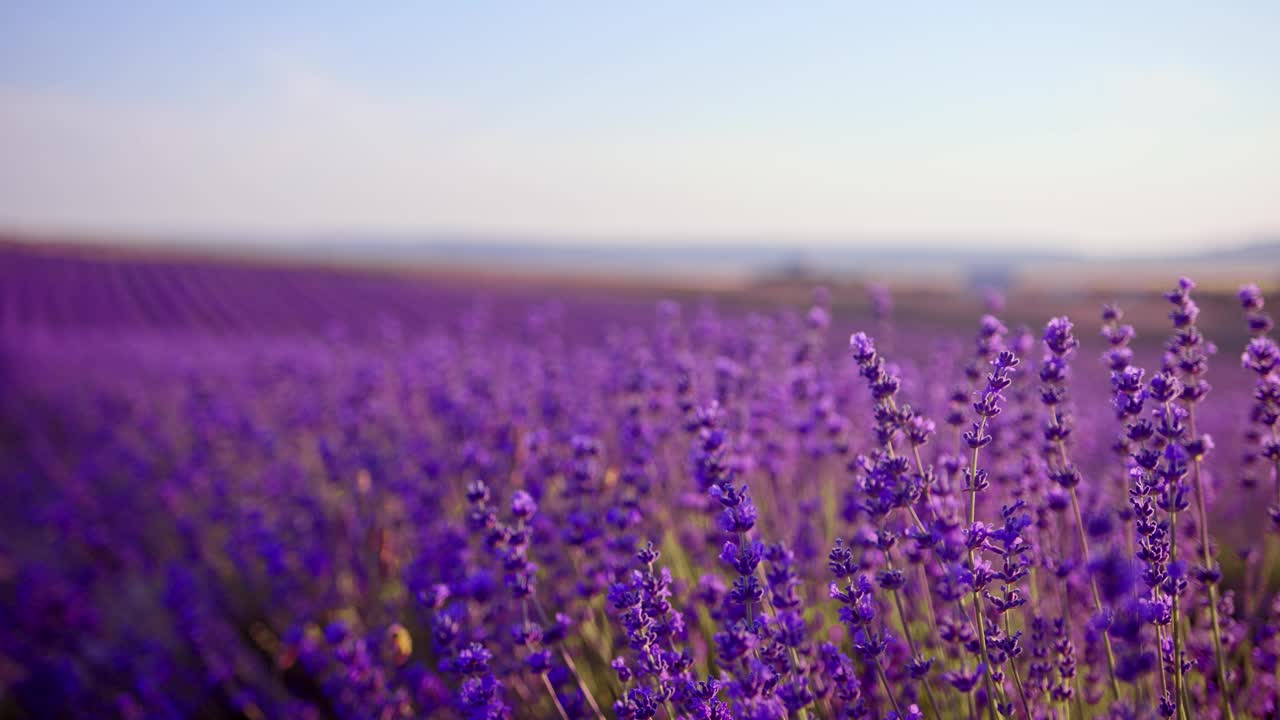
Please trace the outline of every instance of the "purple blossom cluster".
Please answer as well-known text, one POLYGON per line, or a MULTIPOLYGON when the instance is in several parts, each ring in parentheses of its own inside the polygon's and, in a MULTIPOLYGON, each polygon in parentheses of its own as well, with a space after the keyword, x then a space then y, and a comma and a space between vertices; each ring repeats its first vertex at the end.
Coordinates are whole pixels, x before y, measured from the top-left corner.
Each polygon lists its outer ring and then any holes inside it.
MULTIPOLYGON (((477 306, 416 329, 389 322, 372 339, 307 333, 285 340, 194 339, 202 353, 177 353, 165 334, 93 340, 148 369, 135 377, 118 355, 67 392, 36 393, 15 383, 17 362, 6 363, 0 497, 0 718, 511 718, 704 720, 1034 718, 1276 718, 1280 712, 1280 352, 1258 287, 1240 289, 1238 328, 1201 327, 1194 283, 1183 278, 1168 294, 1168 336, 1141 339, 1116 305, 1101 309, 1101 352, 1089 356, 1080 318, 1052 317, 1040 328, 1006 327, 997 296, 968 344, 895 322, 887 288, 873 287, 870 319, 841 319, 823 290, 806 310, 744 315, 665 302, 582 331, 568 323, 573 304, 530 303, 514 322, 477 306), (1221 369, 1223 390, 1210 393, 1213 335, 1244 337, 1240 368, 1221 369)), ((61 346, 45 339, 24 351, 29 359, 61 346)))

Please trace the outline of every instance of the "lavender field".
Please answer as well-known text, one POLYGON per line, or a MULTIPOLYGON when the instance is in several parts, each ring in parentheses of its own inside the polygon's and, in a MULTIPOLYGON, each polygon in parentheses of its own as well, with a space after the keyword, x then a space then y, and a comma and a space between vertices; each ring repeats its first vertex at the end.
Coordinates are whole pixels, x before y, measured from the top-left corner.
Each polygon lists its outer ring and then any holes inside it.
POLYGON ((0 718, 152 718, 773 720, 1023 718, 1280 718, 1280 352, 1257 286, 1204 288, 1172 274, 1157 291, 1136 286, 1083 295, 919 292, 851 282, 812 289, 699 292, 628 284, 406 273, 0 245, 0 718))

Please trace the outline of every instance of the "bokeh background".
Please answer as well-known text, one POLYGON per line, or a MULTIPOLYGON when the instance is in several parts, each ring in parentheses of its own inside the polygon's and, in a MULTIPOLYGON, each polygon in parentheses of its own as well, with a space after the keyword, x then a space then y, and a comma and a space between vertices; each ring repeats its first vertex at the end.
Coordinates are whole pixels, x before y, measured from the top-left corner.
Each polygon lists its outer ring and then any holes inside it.
MULTIPOLYGON (((407 478, 470 478, 471 462, 427 446, 450 438, 444 411, 401 399, 431 393, 516 419, 521 379, 493 369, 530 348, 609 398, 608 364, 665 332, 685 333, 709 384, 720 340, 762 331, 782 354, 798 343, 818 286, 831 378, 850 372, 843 345, 853 330, 873 331, 902 366, 906 387, 939 416, 982 314, 995 311, 1016 334, 1064 313, 1077 322, 1083 451, 1100 465, 1113 433, 1098 317, 1102 303, 1118 303, 1136 329, 1135 357, 1154 368, 1170 328, 1165 292, 1184 274, 1196 278, 1201 330, 1220 351, 1213 358, 1214 518, 1226 586, 1243 597, 1238 633, 1262 627, 1280 572, 1261 552, 1269 489, 1239 464, 1252 379, 1236 359, 1250 337, 1235 292, 1245 282, 1280 291, 1280 3, 1262 2, 897 3, 326 3, 51 2, 0 2, 0 535, 0 717, 358 717, 372 706, 323 673, 298 670, 298 647, 336 620, 378 639, 395 616, 415 641, 412 679, 393 668, 384 679, 418 715, 452 708, 413 595, 437 568, 413 563, 460 497, 420 499, 407 478), (402 502, 436 509, 409 530, 402 502), (331 584, 272 584, 304 574, 331 584), (384 514, 368 494, 397 503, 384 514)), ((583 414, 613 407, 549 381, 547 393, 583 414)), ((858 430, 864 399, 845 376, 838 404, 858 430)), ((603 702, 615 699, 605 662, 583 662, 603 702)), ((820 473, 828 501, 844 483, 833 460, 820 473)), ((1252 708, 1274 708, 1274 687, 1250 684, 1252 708)), ((549 716, 551 704, 521 696, 526 716, 549 716)), ((678 595, 698 580, 678 573, 678 595)))

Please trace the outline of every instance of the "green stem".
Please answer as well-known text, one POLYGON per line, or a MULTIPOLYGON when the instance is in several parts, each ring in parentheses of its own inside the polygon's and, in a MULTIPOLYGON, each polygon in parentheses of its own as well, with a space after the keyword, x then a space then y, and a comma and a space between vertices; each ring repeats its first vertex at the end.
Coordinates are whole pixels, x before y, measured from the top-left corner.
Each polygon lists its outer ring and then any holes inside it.
MULTIPOLYGON (((587 687, 583 678, 567 649, 562 644, 559 648, 562 658, 575 680, 586 701, 596 716, 598 720, 605 720, 605 717, 593 695, 587 687)), ((535 596, 534 605, 543 623, 549 625, 551 621, 541 603, 535 596)))
POLYGON ((546 689, 552 700, 562 720, 569 720, 568 715, 555 692, 545 672, 542 672, 540 676, 546 689))
MULTIPOLYGON (((1235 720, 1234 709, 1228 695, 1226 664, 1218 614, 1218 606, 1219 600, 1216 582, 1208 582, 1209 598, 1209 606, 1221 702, 1229 720, 1235 720)), ((1212 557, 1201 469, 1202 457, 1195 456, 1192 464, 1203 563, 1207 571, 1212 567, 1212 557)), ((1193 438, 1197 435, 1194 411, 1189 405, 1188 410, 1189 429, 1193 438)))
MULTIPOLYGON (((1091 561, 1087 537, 1084 530, 1082 516, 1075 487, 1069 489, 1084 560, 1087 569, 1091 561)), ((1112 691, 1118 701, 1121 696, 1115 668, 1115 660, 1112 645, 1108 634, 1105 630, 1102 634, 1108 662, 1109 677, 1112 691)), ((1090 575, 1090 583, 1095 609, 1100 615, 1103 611, 1102 602, 1096 578, 1090 575)))
MULTIPOLYGON (((788 647, 791 664, 791 671, 794 679, 799 679, 799 667, 800 663, 797 650, 793 647, 788 647)), ((768 587, 767 578, 765 578, 765 586, 768 588, 764 596, 764 601, 767 607, 769 613, 776 617, 777 613, 771 602, 770 595, 772 589, 768 587)), ((806 708, 802 707, 797 709, 797 716, 799 720, 808 720, 808 713, 806 708)), ((745 545, 747 541, 745 533, 739 532, 739 541, 745 545)), ((762 572, 759 566, 757 566, 757 573, 762 572)), ((750 606, 748 602, 748 613, 750 613, 750 606)))
POLYGON ((893 693, 886 675, 878 659, 873 659, 873 663, 887 695, 896 713, 900 716, 902 715, 899 705, 893 693))
MULTIPOLYGON (((992 664, 988 652, 985 634, 985 623, 982 611, 980 594, 975 584, 973 591, 974 611, 980 643, 981 656, 984 662, 984 682, 988 697, 988 714, 991 720, 995 720, 995 699, 998 695, 993 690, 991 671, 992 664)), ((969 478, 970 504, 969 525, 971 528, 976 521, 977 485, 976 487, 979 452, 979 448, 973 448, 969 478)), ((976 573, 975 552, 971 547, 968 551, 968 558, 971 571, 976 573)), ((984 415, 978 425, 977 437, 982 438, 988 419, 984 415)))
POLYGON ((1166 675, 1162 656, 1163 642, 1163 631, 1161 626, 1156 625, 1157 645, 1157 654, 1161 691, 1161 698, 1168 693, 1166 675))
MULTIPOLYGON (((1180 615, 1180 601, 1175 584, 1172 600, 1173 643, 1174 647, 1173 654, 1175 693, 1181 716, 1185 717, 1187 712, 1185 700, 1184 683, 1181 658, 1182 634, 1180 615)), ((1169 490, 1170 500, 1170 565, 1177 561, 1177 514, 1174 503, 1174 490, 1171 486, 1169 490)))
MULTIPOLYGON (((915 642, 912 638, 902 599, 900 590, 894 590, 892 593, 903 630, 904 635, 913 658, 918 657, 919 653, 915 642)), ((942 720, 938 704, 933 694, 927 675, 920 679, 936 719, 942 720)), ((892 571, 893 567, 890 562, 888 568, 892 571)))
MULTIPOLYGON (((1032 716, 1023 684, 1013 657, 1009 657, 1008 663, 1022 704, 1025 715, 1030 720, 1032 716)), ((1007 613, 1004 615, 1006 633, 1012 637, 1013 632, 1010 617, 1007 613)))
MULTIPOLYGON (((1173 657, 1175 688, 1180 715, 1185 716, 1187 709, 1185 686, 1181 660, 1182 638, 1180 599, 1175 582, 1172 600, 1172 614, 1174 653, 1173 657)), ((1167 490, 1170 515, 1169 541, 1170 545, 1170 567, 1176 563, 1178 542, 1177 531, 1177 500, 1175 487, 1171 486, 1167 490)), ((1166 414, 1172 418, 1172 404, 1167 399, 1163 404, 1166 414)))

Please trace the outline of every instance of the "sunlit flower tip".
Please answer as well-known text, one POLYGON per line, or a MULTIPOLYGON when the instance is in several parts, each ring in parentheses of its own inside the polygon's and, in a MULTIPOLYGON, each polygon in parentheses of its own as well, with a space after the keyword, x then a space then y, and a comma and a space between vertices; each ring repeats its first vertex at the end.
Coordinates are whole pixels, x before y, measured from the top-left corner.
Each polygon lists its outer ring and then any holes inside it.
POLYGON ((860 566, 851 550, 843 544, 843 540, 837 539, 833 548, 828 555, 828 567, 837 578, 845 578, 853 575, 859 570, 860 566))
POLYGON ((962 693, 969 693, 977 686, 985 674, 986 670, 986 663, 979 663, 972 671, 956 670, 949 671, 942 674, 942 679, 958 691, 962 693))
POLYGON ((1117 326, 1104 326, 1103 335, 1110 345, 1114 346, 1112 352, 1120 352, 1131 358, 1132 352, 1124 347, 1135 338, 1136 332, 1132 325, 1121 325, 1117 326))
POLYGON ((911 704, 909 707, 901 712, 895 711, 890 711, 885 720, 924 720, 924 714, 916 704, 911 704))
POLYGON ((758 510, 748 497, 744 496, 742 502, 733 507, 726 507, 717 518, 718 525, 725 533, 744 533, 754 528, 758 515, 758 510))
POLYGON ((742 576, 753 575, 762 558, 764 550, 763 544, 758 541, 748 541, 740 547, 732 541, 725 543, 720 554, 720 559, 726 564, 734 568, 737 573, 742 576))
POLYGON ((1068 466, 1052 473, 1052 478, 1057 485, 1065 489, 1069 489, 1078 486, 1082 480, 1082 476, 1078 469, 1073 466, 1068 466))
POLYGON ((806 318, 807 323, 810 328, 814 330, 824 330, 830 326, 830 313, 823 307, 819 306, 815 306, 810 308, 806 318))
POLYGON ((1065 511, 1070 505, 1070 498, 1069 494, 1057 488, 1052 488, 1045 493, 1046 506, 1052 511, 1057 512, 1065 511))
POLYGON ((1256 284, 1247 284, 1240 287, 1238 296, 1241 306, 1244 310, 1254 312, 1262 310, 1264 306, 1264 300, 1262 292, 1256 284))
POLYGON ((1187 440, 1184 447, 1188 456, 1193 459, 1201 459, 1215 448, 1215 445, 1211 435, 1204 433, 1196 437, 1187 440))
POLYGON ((1015 352, 1004 350, 998 353, 992 364, 996 367, 998 371, 1003 370, 1008 370, 1019 366, 1019 360, 1015 352))
POLYGON ((513 495, 511 503, 511 511, 514 518, 521 521, 528 521, 537 511, 537 503, 529 493, 523 490, 517 490, 513 495))
POLYGON ((981 317, 980 328, 980 334, 985 337, 991 337, 997 335, 1004 335, 1008 333, 1008 329, 1003 325, 999 319, 992 315, 988 314, 981 317))
POLYGON ((1055 355, 1062 356, 1077 347, 1079 343, 1073 334, 1073 325, 1066 316, 1052 318, 1046 326, 1044 331, 1043 340, 1048 349, 1055 355))
POLYGON ((908 438, 912 445, 918 446, 923 445, 936 433, 936 425, 934 421, 923 416, 914 415, 908 423, 906 429, 908 438))
POLYGON ((1182 383, 1170 373, 1162 372, 1152 377, 1148 385, 1151 398, 1162 403, 1171 401, 1180 395, 1182 391, 1182 383))
POLYGON ((648 542, 644 547, 637 551, 637 559, 641 564, 650 565, 658 560, 661 554, 652 542, 648 542))
POLYGON ((1135 394, 1142 390, 1144 377, 1144 370, 1135 366, 1129 366, 1118 372, 1112 373, 1112 382, 1114 389, 1118 392, 1128 394, 1135 394))
POLYGON ((621 657, 617 657, 611 661, 610 665, 617 675, 620 682, 627 683, 632 677, 632 673, 626 662, 625 658, 621 657))
POLYGON ((535 646, 542 642, 543 634, 541 626, 534 622, 530 621, 525 621, 512 628, 512 636, 513 640, 517 645, 524 646, 535 646))
POLYGON ((993 441, 994 437, 982 430, 978 424, 974 423, 971 430, 964 433, 963 438, 970 449, 980 449, 985 447, 993 441))
POLYGON ((876 351, 874 343, 870 337, 863 332, 853 333, 850 339, 850 349, 853 357, 856 362, 861 365, 867 365, 873 362, 876 356, 876 351))
POLYGON ((754 574, 749 576, 739 576, 734 582, 728 594, 729 600, 736 605, 745 605, 759 603, 764 597, 765 589, 754 574))
POLYGON ((473 642, 458 652, 455 661, 455 666, 458 672, 464 675, 474 675, 488 672, 492 655, 482 644, 473 642))
POLYGON ((466 488, 466 496, 468 501, 473 504, 480 504, 488 501, 489 497, 489 487, 482 481, 476 480, 469 483, 466 488))
POLYGON ((912 678, 919 679, 926 677, 929 673, 933 666, 935 661, 931 658, 927 658, 921 655, 911 657, 906 666, 908 673, 912 678))
POLYGON ((854 600, 854 595, 850 592, 845 590, 841 590, 839 585, 834 582, 830 582, 828 588, 828 597, 839 601, 846 604, 851 604, 854 600))
POLYGON ((1262 335, 1270 332, 1275 327, 1274 322, 1269 314, 1262 312, 1258 312, 1249 315, 1247 320, 1250 332, 1255 335, 1262 335))
POLYGON ((627 691, 623 698, 615 702, 614 708, 619 718, 625 718, 629 720, 647 720, 657 716, 660 701, 647 686, 636 686, 627 691))
POLYGON ((1265 337, 1258 337, 1251 339, 1241 357, 1242 367, 1263 376, 1270 374, 1280 363, 1280 350, 1273 339, 1265 337))
POLYGON ((905 576, 901 570, 894 569, 892 570, 882 570, 877 575, 877 581, 882 588, 887 591, 895 591, 901 589, 905 584, 905 576))
POLYGON ((502 702, 499 695, 502 686, 500 682, 491 675, 485 675, 481 677, 472 677, 463 682, 458 693, 458 700, 466 717, 478 720, 497 720, 506 716, 508 709, 502 702))
POLYGON ((530 652, 526 659, 526 663, 530 670, 537 674, 548 672, 551 668, 551 662, 552 654, 546 647, 530 652))

